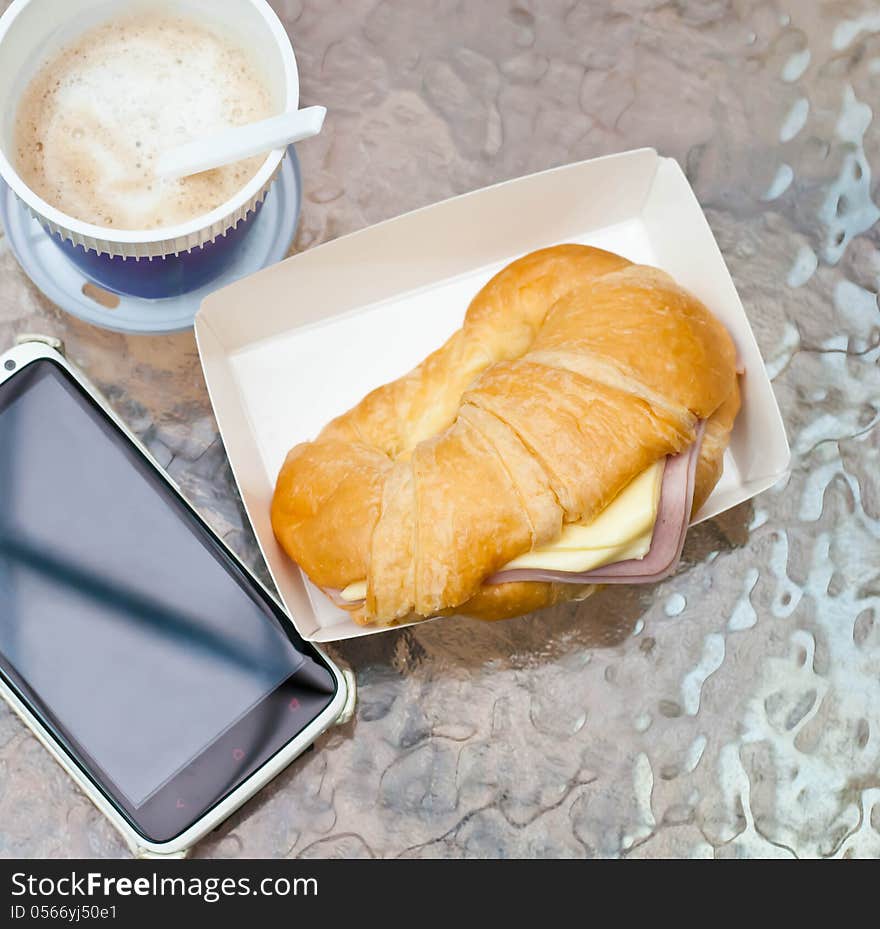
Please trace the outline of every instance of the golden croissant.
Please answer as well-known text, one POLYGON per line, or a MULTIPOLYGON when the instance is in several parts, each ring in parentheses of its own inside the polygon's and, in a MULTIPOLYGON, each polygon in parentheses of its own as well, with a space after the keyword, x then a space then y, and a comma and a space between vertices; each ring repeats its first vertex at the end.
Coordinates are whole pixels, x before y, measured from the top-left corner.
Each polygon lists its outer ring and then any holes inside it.
POLYGON ((503 268, 471 301, 462 328, 412 372, 371 392, 357 406, 327 425, 315 440, 292 448, 280 472, 272 504, 272 524, 279 543, 311 580, 362 624, 387 624, 453 613, 498 620, 589 594, 597 584, 646 582, 664 577, 677 566, 688 522, 715 486, 739 404, 735 348, 725 328, 701 303, 661 271, 592 247, 562 245, 533 252, 503 268))

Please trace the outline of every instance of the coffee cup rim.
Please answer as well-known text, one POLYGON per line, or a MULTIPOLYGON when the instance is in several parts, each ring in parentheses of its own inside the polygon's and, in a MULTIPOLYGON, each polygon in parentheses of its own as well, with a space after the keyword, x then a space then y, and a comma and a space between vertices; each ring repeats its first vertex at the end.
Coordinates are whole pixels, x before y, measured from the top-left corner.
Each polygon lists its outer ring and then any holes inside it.
MULTIPOLYGON (((284 148, 270 151, 253 177, 230 198, 212 210, 184 223, 152 229, 116 229, 85 222, 52 206, 36 194, 23 180, 0 146, 0 175, 12 190, 40 220, 47 222, 53 230, 66 238, 74 236, 77 241, 100 242, 105 251, 107 245, 133 246, 167 242, 187 242, 229 219, 229 224, 224 231, 231 227, 244 208, 251 209, 258 203, 277 171, 286 152, 284 148)), ((266 0, 249 0, 252 6, 261 14, 272 34, 283 63, 286 98, 284 112, 298 110, 299 86, 297 63, 291 41, 277 15, 266 0)), ((0 18, 0 46, 19 14, 34 0, 14 0, 0 18)))

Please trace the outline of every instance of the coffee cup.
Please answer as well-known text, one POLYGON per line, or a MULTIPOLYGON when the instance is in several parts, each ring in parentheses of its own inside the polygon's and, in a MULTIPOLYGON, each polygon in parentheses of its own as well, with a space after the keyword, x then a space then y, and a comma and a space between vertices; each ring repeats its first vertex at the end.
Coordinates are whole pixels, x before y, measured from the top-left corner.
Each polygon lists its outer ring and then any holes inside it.
POLYGON ((89 30, 138 12, 174 15, 206 26, 229 38, 250 55, 269 94, 273 112, 295 111, 299 104, 299 80, 294 52, 283 26, 265 0, 173 0, 135 3, 115 0, 14 0, 0 19, 0 106, 5 117, 0 128, 0 175, 52 239, 84 275, 100 287, 119 294, 150 298, 174 297, 205 285, 229 266, 246 241, 262 203, 280 169, 286 150, 272 150, 262 159, 255 173, 219 205, 183 222, 151 228, 116 228, 85 221, 58 208, 37 194, 21 175, 16 156, 16 122, 21 97, 43 65, 89 30))

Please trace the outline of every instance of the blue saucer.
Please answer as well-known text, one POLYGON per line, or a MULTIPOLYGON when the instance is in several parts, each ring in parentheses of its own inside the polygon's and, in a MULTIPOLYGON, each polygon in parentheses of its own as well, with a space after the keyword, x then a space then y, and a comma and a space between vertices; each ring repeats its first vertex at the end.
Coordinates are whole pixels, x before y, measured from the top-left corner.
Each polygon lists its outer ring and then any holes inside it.
POLYGON ((93 325, 122 333, 162 334, 186 330, 193 326, 194 317, 204 297, 227 284, 279 261, 286 255, 295 234, 301 206, 301 184, 299 163, 292 145, 275 181, 253 221, 254 226, 227 269, 204 287, 176 297, 149 299, 113 294, 96 287, 68 259, 5 183, 0 178, 0 216, 11 250, 32 281, 47 298, 67 312, 93 325))

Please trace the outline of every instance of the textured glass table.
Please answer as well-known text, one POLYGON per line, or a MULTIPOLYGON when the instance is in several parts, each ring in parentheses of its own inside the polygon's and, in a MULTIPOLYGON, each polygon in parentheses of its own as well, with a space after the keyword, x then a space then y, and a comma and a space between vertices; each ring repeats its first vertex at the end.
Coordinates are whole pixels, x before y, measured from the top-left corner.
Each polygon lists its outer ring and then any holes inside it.
MULTIPOLYGON (((662 2, 658 0, 449 4, 424 0, 335 4, 274 3, 293 36, 301 71, 303 104, 324 103, 330 110, 322 136, 300 146, 305 198, 296 251, 456 193, 570 161, 647 145, 680 160, 698 194, 745 303, 774 383, 794 452, 792 475, 782 486, 690 532, 680 573, 656 587, 607 590, 585 602, 493 626, 455 619, 383 634, 330 649, 356 669, 361 696, 355 721, 330 734, 194 851, 200 856, 761 856, 880 856, 880 427, 880 226, 880 123, 871 109, 880 99, 880 16, 875 2, 662 2)), ((254 566, 259 562, 215 428, 192 336, 124 338, 69 319, 34 289, 0 239, 0 343, 28 330, 55 334, 223 536, 254 566)), ((4 707, 0 711, 0 855, 9 856, 115 856, 127 853, 112 829, 4 707)))

